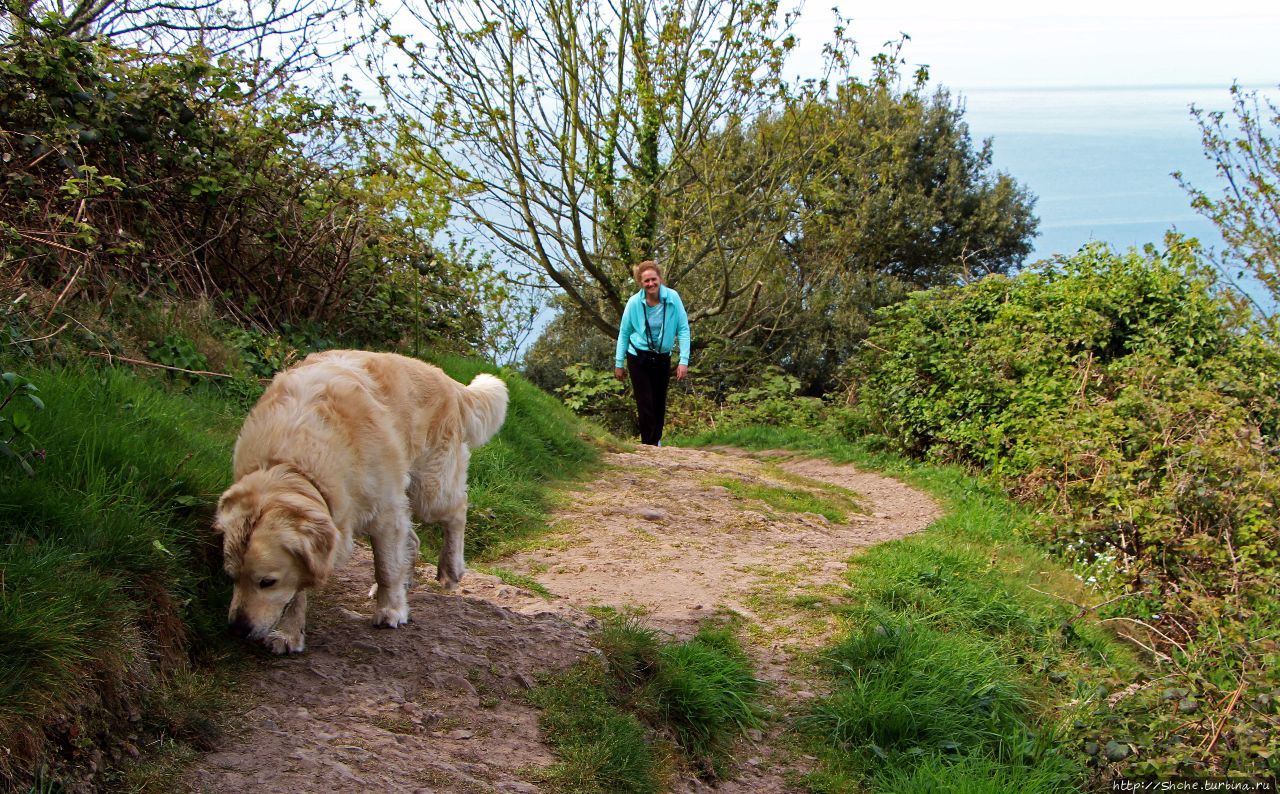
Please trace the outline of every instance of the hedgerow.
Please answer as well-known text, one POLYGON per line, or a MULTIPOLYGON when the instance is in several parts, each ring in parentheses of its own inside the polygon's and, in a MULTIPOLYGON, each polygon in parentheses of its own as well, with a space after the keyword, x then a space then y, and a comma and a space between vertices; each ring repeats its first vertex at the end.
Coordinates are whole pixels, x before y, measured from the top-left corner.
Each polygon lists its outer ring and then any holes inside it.
POLYGON ((1183 679, 1200 698, 1194 715, 1160 724, 1141 756, 1148 768, 1265 768, 1276 743, 1274 727, 1277 645, 1266 629, 1280 619, 1276 505, 1280 495, 1280 354, 1246 312, 1218 288, 1195 243, 1171 237, 1166 250, 1120 253, 1095 245, 1014 277, 991 277, 972 285, 917 293, 903 304, 883 311, 860 360, 859 410, 887 444, 911 454, 980 467, 1004 479, 1014 493, 1045 510, 1039 536, 1076 566, 1082 576, 1120 597, 1103 610, 1108 619, 1183 679))
MULTIPOLYGON (((449 211, 445 186, 424 175, 416 138, 375 112, 351 89, 270 88, 259 82, 252 63, 195 49, 168 55, 146 54, 104 38, 88 39, 14 34, 0 48, 0 293, 48 297, 37 313, 46 323, 80 299, 121 305, 136 296, 210 300, 227 316, 278 331, 322 327, 332 336, 365 345, 395 346, 408 338, 421 347, 467 351, 484 335, 477 296, 490 284, 485 263, 465 262, 469 254, 432 245, 449 211)), ((19 335, 37 337, 50 331, 38 322, 19 335)), ((82 316, 70 324, 76 329, 95 327, 82 316)), ((93 346, 113 346, 101 331, 93 346)))

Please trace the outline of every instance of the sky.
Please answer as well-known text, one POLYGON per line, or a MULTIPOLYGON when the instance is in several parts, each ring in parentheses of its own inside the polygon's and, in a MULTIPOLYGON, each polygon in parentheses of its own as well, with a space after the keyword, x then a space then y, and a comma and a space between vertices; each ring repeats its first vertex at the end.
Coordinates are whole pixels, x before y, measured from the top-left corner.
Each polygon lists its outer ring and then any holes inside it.
MULTIPOLYGON (((1252 0, 1137 2, 1130 0, 1083 0, 1046 4, 1016 0, 897 0, 893 2, 851 3, 846 0, 839 7, 863 56, 870 56, 904 32, 912 38, 903 52, 910 66, 929 65, 932 81, 954 89, 1178 85, 1229 86, 1233 80, 1250 85, 1276 85, 1280 80, 1280 2, 1252 0)), ((828 39, 834 18, 830 0, 808 0, 795 31, 801 43, 797 69, 812 57, 816 71, 819 46, 828 39)))

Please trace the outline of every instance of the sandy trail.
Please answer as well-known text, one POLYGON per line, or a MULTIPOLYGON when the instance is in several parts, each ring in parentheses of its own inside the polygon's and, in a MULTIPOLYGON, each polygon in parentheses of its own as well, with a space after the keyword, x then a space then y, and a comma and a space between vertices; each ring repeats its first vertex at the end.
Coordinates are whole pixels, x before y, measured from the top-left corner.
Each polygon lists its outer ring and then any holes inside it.
MULTIPOLYGON (((691 635, 701 621, 727 609, 745 618, 744 642, 762 678, 772 683, 774 707, 814 696, 805 654, 829 640, 836 627, 828 610, 806 609, 804 603, 840 601, 847 561, 861 549, 920 530, 940 514, 930 498, 895 480, 849 467, 775 453, 749 454, 736 449, 644 448, 605 456, 606 467, 596 479, 565 492, 565 504, 552 515, 553 531, 529 548, 487 566, 533 577, 553 595, 550 599, 471 570, 456 593, 446 595, 433 588, 433 566, 419 565, 419 580, 409 597, 414 622, 396 631, 375 630, 369 625, 372 561, 364 546, 311 603, 306 654, 255 661, 243 685, 246 712, 221 749, 202 758, 184 779, 188 791, 538 792, 537 770, 554 762, 553 754, 539 739, 536 713, 522 695, 541 673, 565 668, 591 650, 590 633, 598 623, 585 609, 595 606, 638 612, 646 624, 680 637, 691 635), (823 494, 853 492, 864 511, 836 524, 816 513, 787 512, 732 492, 736 483, 823 494)), ((737 751, 738 775, 713 790, 767 794, 791 790, 785 781, 807 763, 778 749, 776 727, 750 736, 737 751)), ((703 791, 711 787, 687 774, 672 782, 673 792, 703 791)))

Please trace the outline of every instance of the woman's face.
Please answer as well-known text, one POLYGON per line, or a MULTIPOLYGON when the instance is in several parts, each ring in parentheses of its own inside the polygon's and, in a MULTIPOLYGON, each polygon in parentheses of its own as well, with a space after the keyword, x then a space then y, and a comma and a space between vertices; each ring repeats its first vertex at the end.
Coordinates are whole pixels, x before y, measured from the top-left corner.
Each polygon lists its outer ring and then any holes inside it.
POLYGON ((660 294, 660 288, 662 280, 657 271, 652 269, 646 269, 640 273, 640 282, 643 289, 646 294, 647 298, 657 299, 660 294))

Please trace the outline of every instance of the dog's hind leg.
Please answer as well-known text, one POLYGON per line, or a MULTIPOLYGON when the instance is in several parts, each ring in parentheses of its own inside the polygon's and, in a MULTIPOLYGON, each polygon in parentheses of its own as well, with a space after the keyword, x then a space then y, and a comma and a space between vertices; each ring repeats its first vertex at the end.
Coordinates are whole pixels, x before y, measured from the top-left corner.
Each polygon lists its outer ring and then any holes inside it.
POLYGON ((437 579, 447 591, 455 588, 465 572, 464 555, 464 539, 467 510, 465 502, 443 519, 443 539, 437 566, 437 579))
POLYGON ((407 571, 405 581, 405 589, 408 590, 412 588, 415 576, 416 568, 416 564, 419 558, 421 541, 419 536, 415 530, 411 526, 409 531, 406 535, 405 551, 407 563, 407 571))
POLYGON ((407 593, 411 578, 416 555, 410 555, 410 549, 416 550, 418 544, 410 542, 409 536, 414 535, 408 512, 407 505, 400 505, 394 512, 391 529, 369 533, 374 557, 376 588, 376 607, 373 622, 376 627, 395 628, 409 621, 407 593))

